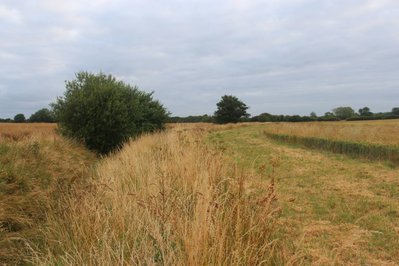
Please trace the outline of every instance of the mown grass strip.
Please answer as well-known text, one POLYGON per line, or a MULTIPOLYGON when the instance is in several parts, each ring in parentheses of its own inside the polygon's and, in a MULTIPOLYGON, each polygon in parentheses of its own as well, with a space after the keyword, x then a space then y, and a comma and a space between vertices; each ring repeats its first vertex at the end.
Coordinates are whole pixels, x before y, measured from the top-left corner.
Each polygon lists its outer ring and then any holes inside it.
POLYGON ((269 138, 274 140, 293 144, 297 144, 302 145, 308 148, 328 151, 341 154, 344 154, 359 158, 363 158, 371 160, 385 161, 389 161, 395 164, 395 165, 399 165, 399 147, 374 144, 353 142, 347 141, 327 139, 312 137, 304 137, 292 135, 278 134, 264 132, 265 136, 269 138))

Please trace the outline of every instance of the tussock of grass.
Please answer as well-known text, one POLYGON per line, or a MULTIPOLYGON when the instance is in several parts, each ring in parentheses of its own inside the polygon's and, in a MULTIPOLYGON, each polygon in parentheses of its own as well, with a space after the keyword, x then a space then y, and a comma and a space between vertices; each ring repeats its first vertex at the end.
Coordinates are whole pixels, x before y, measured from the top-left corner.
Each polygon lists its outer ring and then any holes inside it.
POLYGON ((305 137, 293 135, 275 134, 265 131, 264 135, 271 139, 278 141, 295 144, 299 144, 309 148, 323 150, 341 154, 345 154, 356 157, 361 158, 372 160, 389 161, 395 164, 399 164, 399 147, 393 146, 382 145, 367 143, 361 143, 338 140, 318 138, 316 137, 305 137))
POLYGON ((166 132, 142 137, 129 143, 118 153, 105 159, 97 169, 90 184, 86 187, 76 186, 73 198, 69 196, 60 200, 65 207, 62 213, 50 213, 48 220, 50 229, 46 233, 46 252, 38 252, 34 264, 97 265, 163 264, 168 265, 238 265, 281 264, 288 259, 284 249, 273 236, 279 209, 276 205, 276 198, 273 184, 257 188, 256 196, 252 191, 248 175, 229 163, 217 152, 208 150, 202 143, 203 130, 185 130, 177 127, 166 132))

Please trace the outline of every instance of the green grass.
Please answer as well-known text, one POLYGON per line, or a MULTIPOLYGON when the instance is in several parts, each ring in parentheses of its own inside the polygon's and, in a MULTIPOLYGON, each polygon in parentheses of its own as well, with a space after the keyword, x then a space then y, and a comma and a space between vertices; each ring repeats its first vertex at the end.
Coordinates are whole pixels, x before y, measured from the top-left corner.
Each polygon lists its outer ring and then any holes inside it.
POLYGON ((399 239, 398 235, 399 221, 398 217, 399 209, 398 193, 399 179, 397 170, 390 168, 384 163, 360 160, 346 156, 306 148, 301 145, 288 145, 265 138, 262 126, 251 126, 211 133, 207 138, 208 144, 217 149, 224 150, 225 155, 234 160, 243 167, 260 173, 264 182, 269 182, 273 168, 271 164, 275 165, 276 186, 279 203, 282 208, 282 220, 285 227, 285 237, 292 240, 295 249, 302 249, 310 263, 330 264, 381 264, 394 262, 399 264, 399 239))

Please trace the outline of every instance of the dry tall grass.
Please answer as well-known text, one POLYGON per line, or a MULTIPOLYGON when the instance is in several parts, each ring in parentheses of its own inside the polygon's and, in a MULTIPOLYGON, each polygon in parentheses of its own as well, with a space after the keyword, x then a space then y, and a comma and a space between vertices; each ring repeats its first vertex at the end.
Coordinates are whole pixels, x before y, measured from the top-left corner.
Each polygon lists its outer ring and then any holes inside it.
POLYGON ((317 122, 295 123, 270 123, 265 126, 266 132, 273 134, 293 135, 301 137, 313 137, 347 141, 387 145, 392 145, 399 146, 399 120, 385 120, 383 121, 362 121, 340 122, 317 122))
POLYGON ((0 141, 17 141, 34 137, 41 139, 51 139, 57 137, 56 133, 56 129, 57 125, 54 123, 0 123, 0 141))
POLYGON ((87 176, 86 172, 89 166, 96 160, 96 156, 81 146, 57 136, 54 130, 56 124, 10 124, 0 123, 0 265, 17 265, 24 264, 25 259, 31 255, 27 242, 39 244, 43 238, 40 230, 46 226, 46 214, 60 195, 67 192, 69 185, 75 179, 87 176))
POLYGON ((74 194, 66 196, 59 200, 63 211, 50 212, 48 216, 48 229, 45 233, 45 253, 39 251, 33 260, 35 264, 88 265, 149 265, 160 264, 169 265, 229 265, 288 264, 287 255, 274 236, 276 221, 279 212, 273 184, 255 188, 251 186, 250 176, 228 162, 217 152, 208 150, 202 143, 203 130, 187 129, 177 126, 165 132, 142 137, 127 144, 122 151, 103 160, 87 187, 76 186, 74 194))

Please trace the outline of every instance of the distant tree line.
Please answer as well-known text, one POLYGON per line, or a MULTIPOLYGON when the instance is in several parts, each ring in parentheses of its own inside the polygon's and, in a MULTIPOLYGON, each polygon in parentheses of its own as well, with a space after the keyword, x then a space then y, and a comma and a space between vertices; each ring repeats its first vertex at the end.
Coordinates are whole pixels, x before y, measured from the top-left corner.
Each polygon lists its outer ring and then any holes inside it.
MULTIPOLYGON (((357 113, 352 107, 345 106, 335 108, 329 112, 327 112, 323 115, 319 116, 314 112, 311 112, 309 116, 291 115, 276 115, 265 112, 251 117, 247 112, 248 106, 236 97, 231 95, 224 95, 217 104, 217 109, 213 115, 193 115, 185 117, 175 116, 167 116, 166 121, 168 123, 197 123, 201 122, 208 123, 218 123, 255 122, 299 122, 322 121, 338 121, 345 120, 349 121, 364 120, 398 119, 399 119, 399 107, 392 108, 391 112, 383 112, 373 113, 369 107, 360 108, 357 113)), ((15 115, 14 119, 9 118, 5 119, 0 118, 0 122, 40 122, 49 123, 58 122, 53 110, 44 108, 33 113, 27 120, 22 113, 15 115)))
POLYGON ((211 123, 214 121, 213 116, 210 116, 206 114, 202 115, 194 116, 181 117, 177 116, 172 116, 167 119, 167 122, 170 123, 197 123, 202 122, 211 123))
POLYGON ((365 107, 358 110, 356 113, 353 108, 349 107, 339 107, 334 109, 330 112, 326 112, 323 116, 317 116, 313 111, 309 116, 289 115, 274 115, 267 113, 263 113, 257 116, 251 117, 250 120, 252 122, 295 122, 318 121, 340 121, 345 120, 349 121, 364 120, 371 120, 394 119, 399 119, 399 107, 393 108, 391 112, 383 112, 375 113, 371 112, 369 107, 365 107))
POLYGON ((0 122, 13 122, 18 123, 31 122, 52 123, 56 122, 55 116, 53 111, 48 109, 49 108, 43 108, 33 113, 27 120, 24 114, 20 113, 15 115, 13 119, 9 118, 3 119, 0 118, 0 122))
POLYGON ((275 115, 268 113, 262 113, 258 115, 250 117, 245 111, 249 108, 236 97, 224 95, 217 105, 217 110, 212 117, 206 114, 202 115, 182 117, 177 116, 169 117, 167 121, 169 123, 186 123, 209 122, 218 123, 253 122, 299 122, 322 121, 338 121, 345 120, 349 121, 364 120, 398 119, 399 119, 399 107, 392 108, 391 112, 386 112, 372 113, 369 107, 363 107, 356 112, 353 108, 347 106, 334 108, 332 111, 328 112, 321 116, 317 116, 316 112, 311 112, 309 116, 291 115, 275 115))

